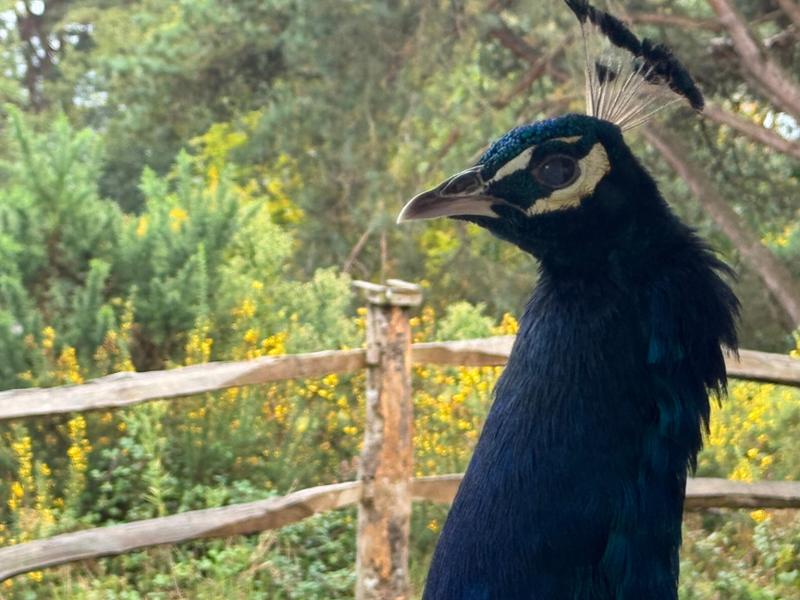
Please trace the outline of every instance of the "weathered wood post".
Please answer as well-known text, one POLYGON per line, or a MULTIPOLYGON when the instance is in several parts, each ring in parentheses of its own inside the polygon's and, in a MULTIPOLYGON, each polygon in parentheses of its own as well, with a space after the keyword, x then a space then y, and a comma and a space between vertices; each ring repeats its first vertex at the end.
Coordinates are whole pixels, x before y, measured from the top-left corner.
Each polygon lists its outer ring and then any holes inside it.
POLYGON ((356 600, 409 600, 411 596, 408 572, 408 546, 411 506, 410 480, 413 476, 413 417, 411 383, 411 335, 408 310, 420 304, 422 298, 419 286, 390 279, 385 286, 356 281, 353 286, 365 292, 367 304, 367 356, 366 417, 364 445, 360 458, 359 477, 362 484, 362 493, 358 511, 356 600))

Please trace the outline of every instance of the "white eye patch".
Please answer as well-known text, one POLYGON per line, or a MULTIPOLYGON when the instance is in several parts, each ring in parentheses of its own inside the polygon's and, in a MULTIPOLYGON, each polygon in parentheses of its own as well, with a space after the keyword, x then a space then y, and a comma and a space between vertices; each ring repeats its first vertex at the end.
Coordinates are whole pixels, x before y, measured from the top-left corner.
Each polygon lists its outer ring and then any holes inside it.
POLYGON ((535 148, 531 146, 503 165, 495 174, 490 181, 493 182, 498 181, 516 172, 527 168, 535 148))
POLYGON ((568 187, 562 189, 554 190, 548 197, 539 199, 526 211, 528 215, 535 215, 579 206, 582 200, 591 195, 597 185, 610 170, 610 163, 605 149, 601 143, 596 143, 586 156, 579 161, 580 174, 574 183, 568 187))
MULTIPOLYGON (((529 165, 532 155, 537 146, 533 146, 526 149, 502 166, 498 170, 492 178, 489 183, 498 181, 520 170, 527 169, 529 165)), ((556 138, 552 141, 559 141, 569 143, 577 142, 583 136, 570 136, 572 137, 556 138)))

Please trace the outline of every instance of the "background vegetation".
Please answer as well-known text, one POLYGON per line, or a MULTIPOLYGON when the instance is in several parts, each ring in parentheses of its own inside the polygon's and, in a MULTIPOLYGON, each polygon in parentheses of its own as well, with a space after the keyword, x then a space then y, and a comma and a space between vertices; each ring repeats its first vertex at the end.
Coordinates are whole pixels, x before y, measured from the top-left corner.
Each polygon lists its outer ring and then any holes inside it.
MULTIPOLYGON (((120 370, 147 370, 209 361, 358 346, 363 340, 362 316, 350 298, 349 279, 395 276, 424 284, 427 304, 414 321, 417 339, 453 339, 515 332, 515 320, 537 276, 533 260, 470 226, 446 221, 395 228, 394 217, 410 194, 469 164, 489 141, 517 123, 582 109, 580 56, 573 19, 561 2, 332 0, 189 0, 167 3, 150 0, 30 0, 0 5, 0 389, 73 383, 120 370)), ((288 382, 105 413, 26 420, 0 426, 0 544, 18 543, 54 533, 254 499, 354 477, 362 430, 362 376, 288 382)), ((773 65, 791 89, 782 95, 741 57, 741 40, 717 20, 725 2, 638 0, 615 6, 644 32, 668 42, 693 69, 715 109, 704 119, 679 110, 661 117, 660 128, 629 137, 678 213, 702 231, 740 274, 736 289, 744 301, 743 346, 781 352, 798 351, 793 333, 800 320, 791 298, 800 296, 800 134, 799 126, 800 10, 794 0, 737 0, 736 7, 763 51, 758 59, 773 65), (690 169, 688 184, 676 176, 670 150, 690 169)), ((340 510, 265 535, 160 549, 19 576, 0 587, 7 598, 348 598, 353 594, 354 513, 340 510)), ((800 517, 791 511, 707 512, 687 517, 682 587, 683 599, 800 599, 800 517)), ((728 400, 716 412, 699 474, 743 479, 800 479, 800 393, 774 386, 734 383, 728 400)), ((496 369, 417 369, 416 374, 416 465, 422 475, 463 470, 488 406, 496 369)), ((414 580, 421 582, 445 509, 421 504, 414 509, 413 558, 414 580)))

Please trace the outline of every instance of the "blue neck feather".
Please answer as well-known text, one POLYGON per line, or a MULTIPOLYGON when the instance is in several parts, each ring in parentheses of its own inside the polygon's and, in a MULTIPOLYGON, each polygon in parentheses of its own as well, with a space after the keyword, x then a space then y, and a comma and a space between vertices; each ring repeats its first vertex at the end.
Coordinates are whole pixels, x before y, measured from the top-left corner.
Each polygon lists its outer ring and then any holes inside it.
POLYGON ((725 369, 720 343, 735 347, 736 298, 719 275, 728 271, 687 227, 671 214, 648 176, 622 173, 644 199, 630 218, 598 227, 603 218, 590 203, 580 208, 585 219, 554 213, 526 249, 540 257, 543 274, 524 314, 511 358, 495 390, 495 400, 444 529, 432 563, 424 596, 425 600, 676 600, 683 499, 687 473, 694 465, 709 415, 708 394, 725 388, 725 369), (575 251, 565 251, 569 240, 573 235, 575 251), (592 229, 574 225, 592 222, 592 229))

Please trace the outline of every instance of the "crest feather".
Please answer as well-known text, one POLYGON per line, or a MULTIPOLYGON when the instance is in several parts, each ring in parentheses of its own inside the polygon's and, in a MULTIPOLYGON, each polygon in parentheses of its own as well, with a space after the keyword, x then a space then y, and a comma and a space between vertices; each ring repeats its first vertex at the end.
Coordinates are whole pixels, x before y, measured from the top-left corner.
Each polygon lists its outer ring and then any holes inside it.
POLYGON ((591 5, 585 0, 564 0, 580 22, 583 37, 586 65, 587 114, 618 124, 623 130, 635 127, 647 121, 656 113, 683 98, 697 111, 702 111, 704 104, 703 95, 687 70, 667 47, 647 39, 640 40, 620 19, 591 5))

